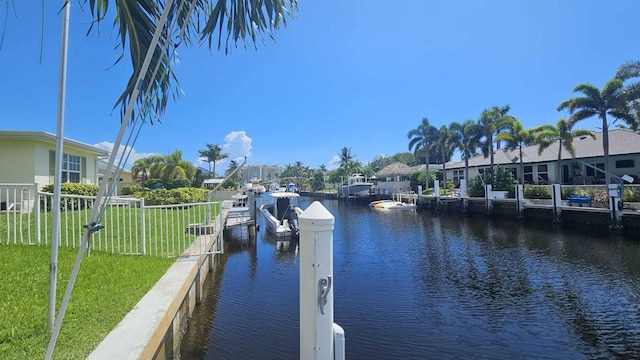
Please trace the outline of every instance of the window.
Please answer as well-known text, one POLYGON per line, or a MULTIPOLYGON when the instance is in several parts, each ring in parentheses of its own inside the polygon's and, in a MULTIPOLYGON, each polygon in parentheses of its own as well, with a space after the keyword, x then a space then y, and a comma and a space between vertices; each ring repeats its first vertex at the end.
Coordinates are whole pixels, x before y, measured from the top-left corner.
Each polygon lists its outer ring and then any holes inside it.
POLYGON ((538 178, 538 182, 543 184, 547 184, 549 179, 548 178, 548 169, 547 165, 537 165, 538 178))
POLYGON ((633 168, 634 166, 634 160, 632 159, 628 159, 626 160, 619 160, 615 162, 616 169, 617 168, 633 168))
POLYGON ((80 183, 80 157, 73 155, 63 154, 62 177, 62 183, 67 182, 80 183))
POLYGON ((593 176, 595 180, 596 179, 604 179, 604 163, 598 163, 594 164, 589 164, 596 167, 602 170, 603 171, 597 171, 591 167, 586 167, 586 175, 589 176, 593 176))
POLYGON ((464 170, 455 170, 454 169, 453 174, 454 181, 458 182, 462 179, 464 179, 464 170))
POLYGON ((524 173, 524 182, 527 183, 533 183, 533 168, 531 165, 527 165, 523 167, 524 173))

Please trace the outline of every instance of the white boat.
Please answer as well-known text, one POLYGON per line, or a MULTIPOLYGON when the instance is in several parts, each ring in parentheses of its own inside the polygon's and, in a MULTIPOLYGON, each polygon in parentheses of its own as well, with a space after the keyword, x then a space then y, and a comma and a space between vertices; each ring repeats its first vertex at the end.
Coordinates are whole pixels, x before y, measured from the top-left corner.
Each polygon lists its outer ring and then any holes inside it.
POLYGON ((266 224, 269 231, 279 237, 284 237, 293 235, 297 236, 299 232, 297 216, 303 213, 301 209, 295 205, 295 199, 300 196, 297 192, 269 192, 264 199, 273 198, 273 202, 261 205, 259 208, 265 219, 266 224))
POLYGON ((262 185, 260 184, 260 180, 256 178, 252 178, 249 182, 245 184, 245 192, 252 192, 258 195, 262 194, 262 193, 266 192, 266 188, 262 185))
POLYGON ((371 190, 374 185, 373 183, 366 181, 366 177, 361 174, 354 174, 347 178, 347 184, 339 186, 339 195, 342 197, 356 197, 371 196, 371 190))
POLYGON ((414 210, 417 208, 416 204, 408 203, 392 200, 380 200, 369 203, 369 207, 375 210, 386 211, 399 211, 414 210))

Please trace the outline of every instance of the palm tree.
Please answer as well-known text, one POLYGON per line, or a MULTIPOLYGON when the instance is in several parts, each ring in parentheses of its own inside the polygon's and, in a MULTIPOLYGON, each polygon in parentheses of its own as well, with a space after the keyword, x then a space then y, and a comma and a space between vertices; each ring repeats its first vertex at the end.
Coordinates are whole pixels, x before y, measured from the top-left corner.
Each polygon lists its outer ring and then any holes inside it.
POLYGON ((438 137, 436 141, 431 144, 431 148, 435 151, 437 151, 440 156, 442 164, 443 180, 443 185, 446 190, 447 183, 446 170, 446 162, 449 161, 451 156, 453 152, 453 148, 451 144, 452 133, 446 125, 443 125, 438 131, 438 137))
POLYGON ((606 83, 601 91, 596 87, 587 83, 578 85, 574 88, 574 92, 581 92, 584 96, 569 99, 561 103, 558 107, 558 111, 564 110, 568 110, 571 115, 567 121, 572 128, 579 121, 596 116, 600 118, 602 122, 602 129, 604 160, 604 168, 606 184, 610 185, 609 146, 609 127, 615 123, 619 118, 631 126, 635 123, 635 119, 631 115, 624 96, 621 95, 623 87, 623 81, 620 79, 613 79, 606 83), (608 115, 614 119, 611 125, 608 120, 608 115))
POLYGON ((534 139, 534 135, 533 132, 536 128, 529 130, 524 129, 521 122, 514 118, 513 118, 506 130, 499 133, 496 137, 496 141, 505 141, 507 145, 507 149, 512 150, 519 149, 519 160, 518 181, 520 184, 524 184, 524 168, 522 148, 533 143, 534 139))
POLYGON ((219 145, 215 144, 215 145, 206 143, 207 149, 202 149, 198 150, 200 155, 201 159, 205 159, 208 162, 210 174, 213 179, 216 175, 216 162, 220 160, 225 159, 231 155, 227 153, 222 153, 222 150, 219 145), (213 169, 212 171, 211 164, 213 162, 213 169))
POLYGON ((548 125, 543 125, 535 129, 534 143, 538 145, 538 154, 542 154, 543 151, 554 143, 558 142, 558 157, 556 165, 556 183, 562 184, 562 150, 563 148, 569 152, 572 157, 575 157, 575 149, 573 143, 573 138, 581 136, 589 136, 595 139, 595 135, 592 131, 584 129, 573 130, 567 121, 563 118, 557 121, 556 126, 548 125))
POLYGON ((340 162, 340 167, 349 167, 351 163, 353 160, 354 156, 352 153, 351 148, 349 148, 345 146, 341 150, 339 154, 340 159, 339 164, 340 162))
POLYGON ((124 52, 128 50, 132 68, 132 73, 125 89, 116 102, 115 107, 120 107, 123 115, 127 104, 138 86, 145 90, 150 84, 149 99, 140 96, 137 100, 138 107, 147 102, 152 117, 159 121, 162 117, 170 98, 176 98, 179 94, 179 85, 172 67, 174 63, 174 51, 179 44, 184 47, 199 46, 206 42, 210 48, 224 49, 226 53, 240 42, 246 47, 248 40, 255 45, 267 35, 273 39, 273 32, 286 24, 287 17, 293 17, 297 7, 297 0, 228 0, 170 1, 147 0, 127 1, 92 0, 87 3, 93 18, 89 32, 95 24, 108 19, 113 20, 123 53, 117 61, 125 57, 124 52), (147 73, 143 62, 147 52, 151 46, 155 47, 147 73), (153 34, 158 26, 163 26, 157 45, 153 43, 153 34), (162 16, 167 4, 172 4, 168 12, 166 28, 162 16), (143 83, 139 84, 137 79, 144 70, 143 83), (113 4, 115 11, 108 6, 113 4), (158 71, 152 71, 157 67, 158 71))
POLYGON ((151 171, 151 167, 153 163, 151 157, 137 159, 131 169, 132 179, 138 181, 141 183, 149 179, 149 175, 151 171))
MULTIPOLYGON (((500 146, 500 141, 495 141, 495 136, 506 128, 512 119, 512 117, 507 114, 510 109, 509 104, 501 107, 495 106, 489 109, 485 109, 482 113, 479 120, 479 124, 482 130, 482 136, 484 140, 480 142, 480 147, 485 158, 490 157, 490 171, 493 171, 494 165, 494 142, 499 150, 500 146)), ((493 186, 493 175, 491 172, 491 183, 493 186)))
MULTIPOLYGON (((238 169, 239 165, 236 160, 231 160, 229 163, 229 164, 226 171, 225 170, 225 175, 227 175, 227 176, 237 169, 238 169)), ((232 180, 239 181, 240 181, 240 175, 237 171, 232 178, 232 180)))
MULTIPOLYGON (((621 92, 633 115, 634 122, 630 127, 635 131, 637 131, 640 124, 640 82, 635 82, 624 86, 621 92)), ((616 77, 624 82, 632 78, 640 78, 640 61, 631 61, 624 64, 617 70, 616 77)))
POLYGON ((428 188, 429 176, 429 163, 430 165, 429 153, 431 149, 431 144, 438 140, 438 131, 434 126, 430 125, 428 118, 424 117, 418 127, 409 131, 407 135, 408 139, 410 139, 408 146, 409 151, 413 151, 415 155, 420 149, 425 150, 425 183, 426 181, 425 188, 428 188))
POLYGON ((469 158, 475 154, 479 146, 479 142, 481 134, 481 126, 472 119, 469 119, 462 123, 454 122, 450 124, 450 130, 453 134, 450 138, 450 144, 452 148, 460 150, 465 163, 465 172, 464 177, 468 184, 469 178, 469 158))
POLYGON ((165 182, 169 180, 177 179, 181 179, 192 180, 196 170, 194 165, 182 159, 182 151, 176 150, 170 154, 166 156, 166 162, 162 169, 162 178, 165 182))

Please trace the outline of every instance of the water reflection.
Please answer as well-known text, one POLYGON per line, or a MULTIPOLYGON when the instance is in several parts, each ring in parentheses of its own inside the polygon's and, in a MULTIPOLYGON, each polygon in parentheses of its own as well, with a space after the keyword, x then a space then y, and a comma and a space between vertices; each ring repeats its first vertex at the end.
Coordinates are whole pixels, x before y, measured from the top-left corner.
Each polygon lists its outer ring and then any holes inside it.
MULTIPOLYGON (((640 359, 640 243, 611 235, 577 231, 552 224, 521 223, 493 218, 424 212, 378 213, 360 205, 321 200, 336 218, 334 234, 334 290, 336 322, 345 327, 347 338, 347 359, 460 359, 562 358, 566 359, 601 358, 640 359)), ((188 331, 201 339, 192 343, 201 350, 187 350, 191 345, 183 344, 183 358, 212 359, 298 359, 298 263, 294 243, 285 243, 260 231, 254 246, 239 244, 225 255, 225 267, 213 278, 217 285, 207 301, 210 314, 201 315, 206 323, 188 331)))

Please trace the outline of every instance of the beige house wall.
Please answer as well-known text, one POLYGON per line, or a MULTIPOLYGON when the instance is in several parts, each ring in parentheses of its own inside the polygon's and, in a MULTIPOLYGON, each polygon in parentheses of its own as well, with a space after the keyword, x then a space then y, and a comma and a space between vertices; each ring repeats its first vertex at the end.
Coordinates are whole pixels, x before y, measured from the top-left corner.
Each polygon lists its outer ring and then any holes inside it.
POLYGON ((33 142, 21 140, 5 139, 0 142, 0 183, 33 183, 35 176, 35 159, 34 146, 33 142))

